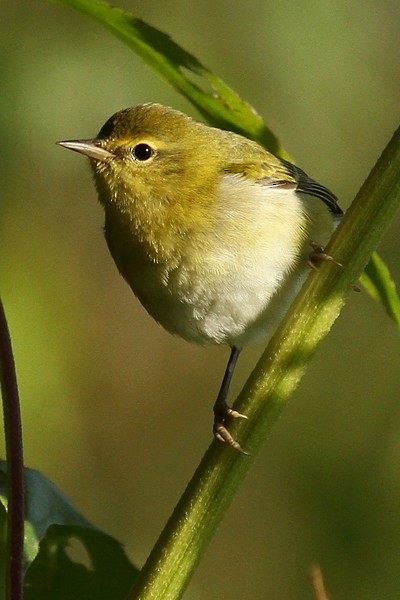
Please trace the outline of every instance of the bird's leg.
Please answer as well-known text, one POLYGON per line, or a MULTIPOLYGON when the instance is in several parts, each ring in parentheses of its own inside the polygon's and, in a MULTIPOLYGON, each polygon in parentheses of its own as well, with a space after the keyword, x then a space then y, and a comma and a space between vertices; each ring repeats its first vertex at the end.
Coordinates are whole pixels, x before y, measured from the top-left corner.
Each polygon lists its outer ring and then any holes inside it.
POLYGON ((213 432, 216 438, 226 443, 243 454, 247 455, 250 454, 243 450, 238 442, 230 434, 226 427, 226 421, 227 417, 240 418, 248 419, 246 416, 230 408, 226 401, 230 384, 233 374, 241 349, 233 345, 223 379, 220 390, 214 405, 214 421, 213 432))
POLYGON ((332 263, 339 267, 344 267, 341 263, 337 261, 331 256, 325 252, 325 248, 317 242, 311 240, 310 244, 312 248, 312 252, 309 254, 309 258, 308 263, 311 268, 318 271, 318 264, 322 261, 327 261, 332 263))

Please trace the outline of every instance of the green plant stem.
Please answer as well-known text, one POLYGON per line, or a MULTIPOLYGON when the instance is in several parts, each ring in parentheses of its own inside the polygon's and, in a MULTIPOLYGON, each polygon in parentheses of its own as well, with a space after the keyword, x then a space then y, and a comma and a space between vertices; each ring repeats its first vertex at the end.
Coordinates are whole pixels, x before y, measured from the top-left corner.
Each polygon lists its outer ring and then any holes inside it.
POLYGON ((235 404, 235 408, 249 417, 248 421, 239 420, 232 428, 235 436, 254 456, 249 459, 215 441, 210 446, 150 555, 134 587, 128 596, 128 600, 172 600, 180 598, 193 572, 260 447, 304 373, 308 363, 317 346, 330 330, 355 282, 358 278, 391 221, 400 203, 400 129, 395 134, 366 181, 326 250, 346 267, 342 268, 327 263, 323 264, 318 273, 312 272, 286 317, 273 337, 235 404))
POLYGON ((7 469, 8 505, 7 518, 7 544, 8 550, 6 570, 6 597, 10 600, 22 600, 23 594, 23 554, 24 532, 24 478, 22 430, 17 381, 16 376, 10 336, 3 305, 0 299, 0 378, 3 401, 4 423, 6 447, 7 469))

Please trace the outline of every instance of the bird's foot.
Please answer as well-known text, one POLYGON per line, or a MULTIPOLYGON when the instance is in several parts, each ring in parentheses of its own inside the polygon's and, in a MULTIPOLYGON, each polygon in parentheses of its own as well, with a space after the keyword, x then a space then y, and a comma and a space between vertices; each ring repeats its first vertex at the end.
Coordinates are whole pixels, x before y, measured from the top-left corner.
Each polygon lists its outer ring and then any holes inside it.
MULTIPOLYGON (((343 264, 334 259, 333 257, 325 252, 325 248, 317 242, 311 241, 310 244, 313 250, 309 255, 308 263, 311 268, 318 271, 318 263, 325 260, 332 263, 341 268, 343 268, 343 264)), ((352 288, 355 292, 361 292, 361 288, 357 285, 353 284, 352 288)))
POLYGON ((250 453, 244 450, 240 445, 233 437, 228 430, 226 426, 226 421, 228 417, 248 419, 248 417, 231 408, 225 404, 223 407, 217 407, 214 411, 215 416, 213 430, 214 436, 221 441, 227 444, 236 450, 249 457, 250 453))
POLYGON ((332 263, 339 267, 343 268, 343 265, 335 259, 330 255, 325 252, 325 248, 317 242, 311 240, 310 244, 312 248, 312 252, 309 254, 309 258, 308 263, 311 268, 318 271, 318 266, 321 261, 327 261, 332 263))

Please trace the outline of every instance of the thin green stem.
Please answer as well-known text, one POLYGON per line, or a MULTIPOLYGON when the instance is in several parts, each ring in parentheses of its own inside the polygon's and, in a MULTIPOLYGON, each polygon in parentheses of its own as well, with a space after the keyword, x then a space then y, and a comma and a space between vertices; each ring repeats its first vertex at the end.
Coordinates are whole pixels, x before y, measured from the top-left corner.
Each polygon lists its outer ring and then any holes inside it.
POLYGON ((216 441, 212 443, 157 542, 127 600, 174 600, 181 597, 196 566, 251 465, 252 461, 300 380, 315 349, 329 331, 340 312, 353 284, 358 278, 391 221, 400 203, 400 129, 395 134, 366 181, 328 247, 328 252, 346 266, 342 269, 327 263, 322 265, 318 273, 312 272, 286 317, 273 337, 235 404, 235 408, 248 416, 250 420, 237 422, 232 428, 235 438, 254 455, 249 459, 216 441))

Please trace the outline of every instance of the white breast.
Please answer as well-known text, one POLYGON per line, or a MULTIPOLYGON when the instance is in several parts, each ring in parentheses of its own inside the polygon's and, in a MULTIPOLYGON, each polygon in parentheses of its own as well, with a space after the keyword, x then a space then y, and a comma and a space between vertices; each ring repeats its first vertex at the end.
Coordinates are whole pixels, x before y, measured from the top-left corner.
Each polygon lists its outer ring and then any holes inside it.
POLYGON ((311 239, 325 245, 332 232, 332 217, 323 203, 318 198, 298 195, 293 190, 263 186, 233 175, 226 175, 221 184, 219 199, 213 208, 206 228, 188 236, 177 264, 172 270, 165 265, 144 262, 127 276, 135 293, 150 314, 168 330, 190 341, 234 345, 238 346, 264 338, 271 333, 285 312, 308 272, 307 262, 311 239))

